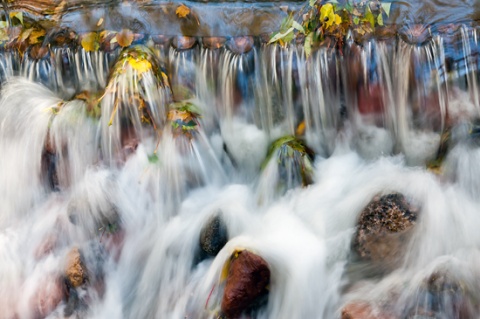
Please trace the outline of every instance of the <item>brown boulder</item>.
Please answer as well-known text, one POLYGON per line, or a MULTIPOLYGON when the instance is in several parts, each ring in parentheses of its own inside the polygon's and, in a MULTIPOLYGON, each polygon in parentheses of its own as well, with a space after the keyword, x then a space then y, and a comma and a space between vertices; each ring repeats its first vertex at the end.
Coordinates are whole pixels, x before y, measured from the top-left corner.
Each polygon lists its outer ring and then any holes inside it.
POLYGON ((68 283, 71 287, 75 288, 80 286, 86 282, 88 278, 87 274, 87 270, 82 259, 81 253, 78 248, 73 248, 67 256, 67 262, 65 271, 65 275, 68 283))
POLYGON ((229 319, 235 319, 240 317, 243 313, 254 310, 268 294, 268 287, 270 280, 270 271, 267 263, 263 258, 248 251, 244 251, 236 252, 232 255, 223 297, 221 307, 224 316, 229 319))
POLYGON ((368 260, 373 262, 392 263, 396 261, 401 257, 407 241, 416 222, 417 216, 417 211, 413 209, 402 194, 393 193, 383 196, 374 198, 364 209, 360 215, 357 226, 357 231, 354 237, 352 245, 353 249, 361 259, 368 260))

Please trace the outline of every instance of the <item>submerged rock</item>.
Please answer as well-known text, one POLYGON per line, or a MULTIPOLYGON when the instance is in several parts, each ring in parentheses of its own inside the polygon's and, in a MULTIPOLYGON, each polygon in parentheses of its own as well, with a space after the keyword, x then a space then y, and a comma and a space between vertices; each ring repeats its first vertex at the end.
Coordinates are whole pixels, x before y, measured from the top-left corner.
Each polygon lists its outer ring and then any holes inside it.
POLYGON ((402 194, 393 193, 383 196, 374 198, 364 209, 361 213, 358 221, 357 230, 352 245, 353 249, 361 259, 368 260, 373 262, 382 264, 387 267, 399 259, 406 246, 406 242, 409 238, 417 219, 417 212, 410 205, 402 194))
POLYGON ((47 277, 39 284, 37 292, 33 295, 32 304, 33 308, 36 309, 36 315, 41 318, 47 317, 51 312, 55 310, 65 297, 65 288, 61 279, 53 275, 47 277))
POLYGON ((79 249, 74 247, 67 255, 67 261, 65 270, 65 274, 67 283, 70 287, 76 288, 82 285, 87 282, 88 278, 87 271, 79 249))
POLYGON ((277 190, 281 193, 287 190, 301 185, 304 187, 313 183, 313 168, 314 152, 302 141, 293 136, 287 136, 276 140, 270 145, 266 159, 262 165, 264 171, 268 168, 272 159, 276 163, 278 170, 277 190))
POLYGON ((433 318, 455 318, 462 319, 473 318, 474 309, 468 294, 461 282, 448 272, 444 271, 437 271, 430 275, 422 284, 418 289, 412 299, 412 303, 413 307, 407 309, 407 313, 406 318, 411 319, 420 317, 433 318))
POLYGON ((203 227, 200 234, 200 246, 203 252, 210 256, 216 256, 218 253, 225 245, 228 241, 228 232, 227 227, 220 214, 215 214, 217 215, 212 216, 203 227))
POLYGON ((268 295, 268 288, 270 281, 270 270, 266 261, 261 257, 251 252, 245 250, 236 252, 231 256, 227 279, 224 291, 221 307, 224 317, 232 319, 240 318, 242 314, 253 311, 265 303, 268 295))
POLYGON ((172 41, 172 46, 178 50, 187 50, 193 48, 197 41, 195 37, 183 36, 177 36, 179 37, 174 37, 172 41))
POLYGON ((228 40, 226 44, 229 50, 236 54, 242 54, 247 53, 252 50, 252 49, 254 45, 254 38, 251 36, 241 36, 239 37, 234 37, 228 40))
POLYGON ((212 37, 208 36, 210 37, 203 37, 202 39, 202 43, 205 48, 213 50, 221 48, 225 43, 227 40, 226 38, 222 37, 212 37))
POLYGON ((359 301, 357 302, 352 302, 346 305, 342 310, 341 319, 395 319, 395 317, 385 313, 381 310, 375 309, 369 304, 364 302, 359 301))
POLYGON ((187 102, 179 102, 175 103, 171 103, 167 118, 172 128, 173 135, 176 137, 183 136, 190 140, 195 135, 198 130, 199 126, 199 121, 200 111, 193 103, 187 102))

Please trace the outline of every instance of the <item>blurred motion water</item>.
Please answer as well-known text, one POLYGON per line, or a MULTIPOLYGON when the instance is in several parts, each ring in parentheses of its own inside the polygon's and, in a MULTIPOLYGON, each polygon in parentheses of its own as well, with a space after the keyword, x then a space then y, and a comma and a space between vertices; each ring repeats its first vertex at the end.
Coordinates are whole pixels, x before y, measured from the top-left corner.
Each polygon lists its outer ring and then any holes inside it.
POLYGON ((241 313, 238 318, 437 318, 480 318, 480 220, 479 75, 479 30, 466 24, 435 29, 421 44, 407 37, 346 43, 343 53, 324 46, 307 59, 302 45, 266 45, 257 37, 212 38, 180 37, 157 42, 147 37, 128 48, 86 52, 83 48, 52 47, 40 57, 3 50, 0 57, 0 318, 222 318, 226 278, 233 257, 245 250, 262 257, 270 270, 266 297, 241 313), (382 230, 379 237, 358 248, 364 215, 371 219, 365 227, 374 234, 379 222, 367 214, 369 206, 380 202, 387 210, 404 209, 397 197, 411 205, 408 212, 385 221, 394 236, 382 230))

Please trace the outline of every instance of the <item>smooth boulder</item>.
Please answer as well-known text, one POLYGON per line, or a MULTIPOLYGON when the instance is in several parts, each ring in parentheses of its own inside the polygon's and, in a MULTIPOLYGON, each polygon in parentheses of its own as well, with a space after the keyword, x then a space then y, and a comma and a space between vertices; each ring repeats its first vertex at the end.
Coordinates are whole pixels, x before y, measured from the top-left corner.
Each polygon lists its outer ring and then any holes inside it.
POLYGON ((261 257, 246 250, 235 252, 231 258, 221 306, 222 312, 225 318, 230 319, 240 318, 244 314, 253 311, 262 305, 265 301, 268 294, 268 288, 270 281, 270 270, 267 262, 261 257))

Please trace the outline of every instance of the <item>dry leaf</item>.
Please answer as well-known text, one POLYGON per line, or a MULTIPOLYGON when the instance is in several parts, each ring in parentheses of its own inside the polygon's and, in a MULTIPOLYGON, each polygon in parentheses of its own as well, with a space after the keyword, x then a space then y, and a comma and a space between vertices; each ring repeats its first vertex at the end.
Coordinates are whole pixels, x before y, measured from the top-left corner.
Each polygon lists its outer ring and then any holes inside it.
POLYGON ((180 18, 185 18, 186 16, 190 14, 190 9, 186 6, 183 4, 176 9, 176 15, 180 18))
POLYGON ((116 35, 116 37, 118 44, 122 47, 127 47, 131 45, 133 41, 134 37, 134 36, 133 32, 127 29, 123 29, 121 32, 116 35))
POLYGON ((97 26, 101 26, 103 24, 104 20, 103 18, 100 18, 98 22, 97 21, 97 26))
POLYGON ((96 32, 93 32, 85 34, 81 41, 81 44, 84 50, 88 52, 95 51, 97 51, 98 50, 100 46, 98 42, 98 35, 96 32))

